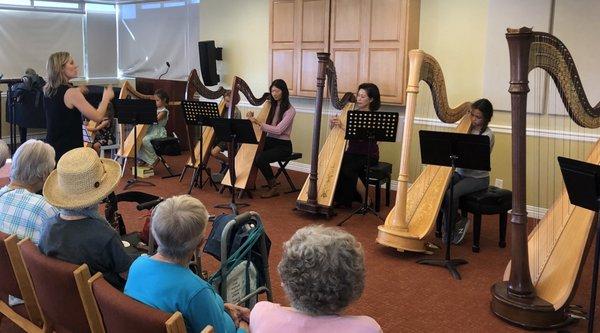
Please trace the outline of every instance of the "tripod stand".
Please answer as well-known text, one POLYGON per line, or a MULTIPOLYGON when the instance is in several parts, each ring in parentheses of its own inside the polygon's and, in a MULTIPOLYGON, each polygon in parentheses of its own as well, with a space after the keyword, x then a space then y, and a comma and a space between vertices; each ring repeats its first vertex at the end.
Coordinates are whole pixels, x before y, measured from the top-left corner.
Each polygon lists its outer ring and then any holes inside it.
POLYGON ((588 333, 594 332, 594 324, 597 288, 598 275, 600 256, 600 166, 589 163, 562 157, 558 157, 558 160, 569 197, 570 202, 574 205, 596 212, 597 219, 596 224, 596 236, 595 251, 591 293, 590 298, 590 304, 588 314, 588 333))
POLYGON ((349 111, 347 117, 346 131, 345 140, 366 140, 368 144, 367 149, 367 158, 365 161, 365 191, 362 206, 354 211, 337 225, 340 226, 357 214, 364 215, 371 213, 381 220, 383 220, 375 210, 369 206, 368 200, 370 171, 370 164, 371 146, 378 141, 383 141, 392 142, 396 141, 396 134, 399 114, 395 112, 377 112, 355 111, 349 111))
MULTIPOLYGON (((195 185, 196 185, 202 189, 204 184, 202 177, 202 172, 206 173, 208 177, 207 181, 217 190, 217 186, 212 180, 209 167, 208 169, 206 163, 204 156, 203 126, 212 126, 212 119, 220 118, 218 110, 218 104, 214 102, 192 101, 182 101, 182 107, 183 109, 189 136, 191 135, 189 130, 189 126, 197 126, 200 128, 199 143, 200 148, 199 155, 199 162, 193 174, 188 191, 189 195, 195 185)), ((194 152, 192 148, 191 153, 192 166, 196 164, 196 160, 194 152)), ((190 143, 192 141, 190 136, 190 143)))
POLYGON ((229 142, 228 155, 229 170, 231 185, 231 199, 229 204, 221 204, 214 206, 217 208, 226 208, 231 209, 233 214, 238 215, 238 207, 245 207, 250 205, 246 203, 236 203, 236 198, 235 187, 236 181, 235 158, 238 144, 242 143, 253 144, 258 144, 254 130, 250 121, 246 119, 237 119, 217 118, 212 120, 216 135, 216 140, 229 142))
POLYGON ((148 181, 140 180, 137 173, 137 152, 138 148, 137 141, 137 124, 153 124, 157 122, 156 105, 154 101, 141 99, 114 99, 115 116, 121 124, 129 124, 133 125, 134 137, 134 177, 128 180, 124 188, 125 189, 137 184, 141 184, 151 186, 155 186, 154 184, 148 181))
MULTIPOLYGON (((489 137, 482 135, 477 135, 454 133, 435 132, 423 130, 419 131, 422 163, 425 164, 447 166, 451 166, 451 175, 453 175, 456 167, 478 170, 490 170, 490 146, 489 137)), ((450 184, 448 204, 446 208, 446 250, 444 259, 422 259, 417 261, 417 263, 429 265, 445 267, 449 270, 454 279, 460 280, 461 276, 456 267, 468 263, 465 259, 451 259, 451 248, 452 232, 455 220, 453 203, 454 191, 454 184, 451 180, 450 184)))

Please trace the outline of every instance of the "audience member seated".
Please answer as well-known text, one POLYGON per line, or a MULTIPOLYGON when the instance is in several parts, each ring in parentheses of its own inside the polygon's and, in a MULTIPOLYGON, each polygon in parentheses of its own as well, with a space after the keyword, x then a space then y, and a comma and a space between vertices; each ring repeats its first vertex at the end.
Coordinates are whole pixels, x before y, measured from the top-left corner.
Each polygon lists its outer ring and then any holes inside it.
POLYGON ((76 148, 65 153, 58 162, 57 167, 49 176, 44 185, 43 194, 48 202, 59 209, 59 214, 49 220, 44 226, 39 244, 40 251, 48 256, 79 265, 85 263, 90 267, 91 275, 101 271, 107 281, 117 288, 123 289, 125 280, 122 275, 127 272, 132 260, 126 252, 118 234, 99 212, 99 203, 113 191, 120 178, 120 165, 113 160, 100 158, 92 148, 76 148))
POLYGON ((277 332, 298 333, 302 332, 323 333, 341 332, 350 333, 382 332, 380 326, 371 317, 342 315, 342 310, 361 296, 364 288, 365 271, 363 249, 352 235, 338 228, 319 226, 309 226, 298 230, 283 246, 282 261, 277 265, 283 288, 292 307, 285 307, 265 301, 257 303, 251 312, 250 327, 252 333, 273 333, 277 332))
POLYGON ((135 260, 130 269, 125 289, 125 294, 148 305, 170 313, 177 311, 182 313, 189 333, 198 333, 207 325, 212 325, 217 333, 237 332, 247 332, 249 311, 248 309, 224 302, 210 285, 192 272, 187 266, 195 250, 202 246, 208 215, 206 208, 199 200, 187 195, 171 197, 160 204, 154 209, 152 216, 151 231, 158 245, 157 254, 151 257, 142 256, 135 260))
MULTIPOLYGON (((42 189, 44 182, 55 166, 55 153, 53 148, 48 144, 38 140, 29 140, 22 144, 16 151, 13 157, 10 173, 10 183, 0 189, 0 231, 9 234, 14 234, 22 239, 28 237, 36 244, 38 244, 43 224, 59 212, 48 203, 43 196, 38 194, 42 189)), ((10 153, 6 144, 0 144, 0 160, 4 162, 10 153)))

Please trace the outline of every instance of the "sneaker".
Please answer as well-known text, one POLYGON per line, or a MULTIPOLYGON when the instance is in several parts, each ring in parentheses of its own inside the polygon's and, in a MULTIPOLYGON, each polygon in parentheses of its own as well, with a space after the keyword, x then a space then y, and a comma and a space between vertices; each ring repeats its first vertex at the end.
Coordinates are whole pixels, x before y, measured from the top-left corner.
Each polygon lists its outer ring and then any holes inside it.
POLYGON ((453 236, 452 243, 456 245, 460 244, 464 239, 468 230, 470 223, 469 219, 464 218, 460 220, 459 220, 456 224, 453 231, 453 236))

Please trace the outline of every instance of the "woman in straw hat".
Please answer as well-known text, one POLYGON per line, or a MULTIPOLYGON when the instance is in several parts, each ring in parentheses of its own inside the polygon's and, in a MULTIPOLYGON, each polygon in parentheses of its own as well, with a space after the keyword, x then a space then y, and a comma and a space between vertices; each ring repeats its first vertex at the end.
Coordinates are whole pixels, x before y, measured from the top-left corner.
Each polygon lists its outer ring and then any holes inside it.
POLYGON ((100 158, 92 148, 77 148, 68 152, 58 161, 57 168, 49 176, 44 185, 43 194, 48 202, 59 209, 59 215, 49 220, 42 231, 39 248, 45 255, 76 264, 87 264, 93 274, 98 271, 103 273, 104 277, 114 286, 122 290, 125 281, 119 274, 128 271, 132 258, 126 253, 118 234, 99 213, 99 203, 113 191, 120 178, 120 167, 118 163, 109 159, 100 158))

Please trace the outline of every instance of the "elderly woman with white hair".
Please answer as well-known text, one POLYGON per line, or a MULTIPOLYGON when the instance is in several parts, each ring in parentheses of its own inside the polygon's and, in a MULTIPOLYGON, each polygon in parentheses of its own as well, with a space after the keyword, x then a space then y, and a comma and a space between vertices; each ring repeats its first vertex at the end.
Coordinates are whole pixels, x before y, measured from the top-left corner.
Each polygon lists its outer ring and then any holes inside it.
POLYGON ((365 316, 352 316, 340 314, 348 305, 359 298, 363 292, 365 275, 364 258, 362 247, 352 235, 339 228, 319 226, 309 226, 298 230, 283 246, 283 256, 278 268, 284 290, 291 304, 291 308, 268 302, 260 302, 255 305, 250 315, 250 328, 252 333, 273 333, 277 332, 296 333, 304 332, 321 333, 343 332, 348 333, 369 333, 382 332, 381 328, 372 318, 365 316))
POLYGON ((158 245, 157 254, 151 257, 142 256, 135 260, 130 269, 124 292, 129 296, 143 303, 170 313, 177 311, 182 312, 188 333, 199 333, 205 326, 210 325, 219 333, 240 332, 247 332, 249 309, 224 302, 211 286, 188 268, 189 261, 196 249, 202 246, 208 215, 206 208, 199 200, 187 195, 182 195, 170 198, 161 203, 153 210, 151 232, 158 245))
POLYGON ((99 158, 97 154, 93 149, 84 147, 71 150, 64 154, 58 162, 57 167, 48 177, 44 185, 43 194, 48 202, 59 209, 59 214, 49 220, 44 226, 39 244, 40 251, 48 256, 79 265, 86 263, 90 269, 91 273, 101 272, 109 283, 122 290, 125 282, 124 277, 133 259, 126 252, 118 234, 108 223, 99 211, 99 203, 112 192, 120 179, 120 164, 110 159, 99 158))
MULTIPOLYGON (((44 182, 55 166, 55 153, 53 148, 48 144, 38 140, 28 140, 17 149, 12 160, 10 172, 10 183, 0 189, 0 231, 10 234, 14 234, 21 238, 29 237, 35 244, 39 243, 42 227, 45 222, 56 215, 58 211, 46 201, 44 197, 38 194, 42 189, 44 182)), ((1 165, 10 156, 10 152, 5 142, 0 140, 0 159, 1 165)))

